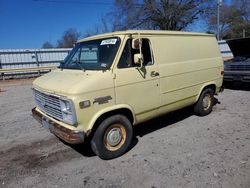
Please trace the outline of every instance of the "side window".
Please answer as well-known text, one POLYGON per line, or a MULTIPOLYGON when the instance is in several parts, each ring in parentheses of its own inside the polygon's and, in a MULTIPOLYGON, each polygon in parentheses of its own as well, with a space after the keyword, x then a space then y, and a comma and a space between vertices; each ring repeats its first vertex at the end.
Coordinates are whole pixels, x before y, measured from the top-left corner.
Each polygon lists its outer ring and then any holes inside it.
MULTIPOLYGON (((122 53, 120 60, 118 64, 118 68, 126 68, 133 67, 137 67, 140 65, 136 65, 133 61, 134 54, 140 53, 140 50, 138 49, 132 49, 132 39, 128 39, 122 53)), ((153 63, 151 51, 149 41, 148 39, 142 39, 142 52, 144 60, 143 65, 145 66, 152 65, 153 63)))
POLYGON ((150 47, 149 40, 145 39, 142 39, 142 52, 144 60, 143 65, 146 66, 151 65, 153 64, 151 51, 150 47))

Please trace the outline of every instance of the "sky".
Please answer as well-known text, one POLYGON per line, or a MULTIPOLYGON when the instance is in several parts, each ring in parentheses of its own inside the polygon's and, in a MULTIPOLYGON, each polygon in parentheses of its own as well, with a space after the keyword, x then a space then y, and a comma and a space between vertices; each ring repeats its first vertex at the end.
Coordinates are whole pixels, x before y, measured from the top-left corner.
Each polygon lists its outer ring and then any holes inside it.
POLYGON ((111 11, 113 7, 113 0, 88 0, 90 1, 82 0, 0 0, 0 49, 34 48, 41 48, 42 44, 47 41, 55 44, 62 35, 64 31, 70 28, 74 28, 79 32, 83 33, 87 30, 94 27, 100 20, 102 16, 111 11), (62 1, 59 3, 55 1, 62 1))
MULTIPOLYGON (((79 32, 83 34, 88 30, 94 28, 94 26, 100 22, 101 17, 105 16, 108 12, 112 11, 114 0, 0 0, 0 49, 41 48, 42 44, 47 41, 51 42, 52 44, 56 44, 57 40, 61 38, 63 32, 70 28, 74 28, 79 32)), ((202 23, 194 28, 193 31, 202 32, 202 23)), ((227 2, 231 0, 223 0, 227 2)))

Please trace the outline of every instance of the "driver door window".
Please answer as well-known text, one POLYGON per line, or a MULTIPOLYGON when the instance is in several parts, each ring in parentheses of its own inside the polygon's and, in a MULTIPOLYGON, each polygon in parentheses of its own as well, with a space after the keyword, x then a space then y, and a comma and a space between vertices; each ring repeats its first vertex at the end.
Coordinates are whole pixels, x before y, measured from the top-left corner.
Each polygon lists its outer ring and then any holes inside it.
MULTIPOLYGON (((134 55, 140 53, 140 50, 138 49, 133 49, 132 46, 132 39, 128 39, 122 53, 120 60, 118 64, 118 68, 124 68, 135 67, 139 67, 139 65, 136 65, 133 60, 134 55)), ((143 66, 153 65, 153 60, 150 46, 149 41, 148 39, 142 39, 142 51, 144 62, 143 61, 143 66)))

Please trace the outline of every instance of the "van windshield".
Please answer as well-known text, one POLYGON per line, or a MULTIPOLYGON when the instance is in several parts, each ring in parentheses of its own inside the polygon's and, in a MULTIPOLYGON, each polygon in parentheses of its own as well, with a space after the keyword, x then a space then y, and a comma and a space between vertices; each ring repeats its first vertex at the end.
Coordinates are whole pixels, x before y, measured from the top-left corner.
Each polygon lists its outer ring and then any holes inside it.
POLYGON ((65 59, 63 65, 60 66, 61 68, 66 69, 72 69, 93 70, 105 70, 110 68, 117 52, 118 48, 120 44, 120 39, 116 37, 111 37, 113 38, 107 38, 94 40, 78 43, 76 45, 65 59))

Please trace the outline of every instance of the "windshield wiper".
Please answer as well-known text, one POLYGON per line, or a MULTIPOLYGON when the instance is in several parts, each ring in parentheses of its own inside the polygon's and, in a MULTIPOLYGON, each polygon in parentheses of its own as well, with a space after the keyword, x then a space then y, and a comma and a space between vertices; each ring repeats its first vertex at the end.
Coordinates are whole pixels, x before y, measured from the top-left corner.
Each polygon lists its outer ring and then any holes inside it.
POLYGON ((79 60, 76 60, 72 62, 75 63, 81 68, 81 71, 82 69, 84 73, 85 71, 85 70, 83 66, 81 64, 79 60))

